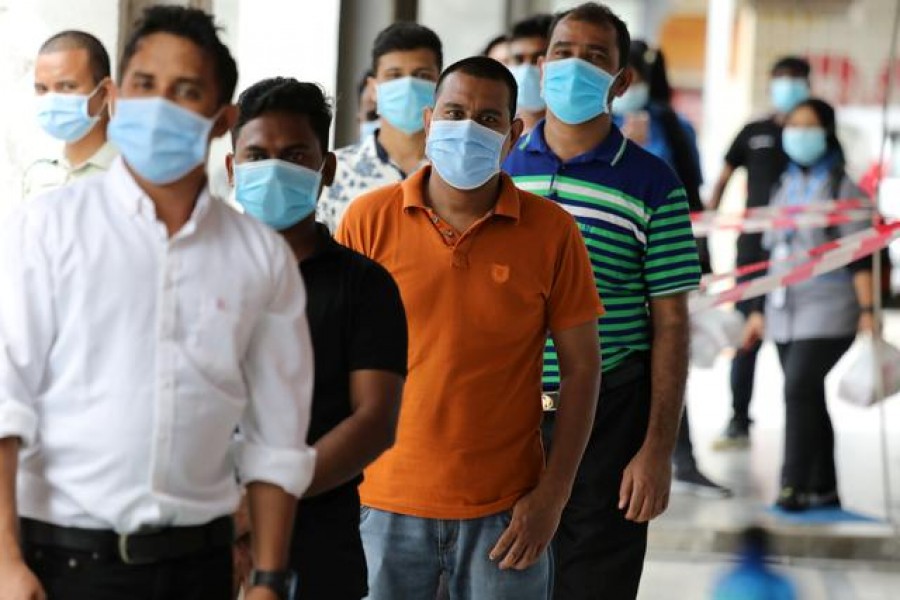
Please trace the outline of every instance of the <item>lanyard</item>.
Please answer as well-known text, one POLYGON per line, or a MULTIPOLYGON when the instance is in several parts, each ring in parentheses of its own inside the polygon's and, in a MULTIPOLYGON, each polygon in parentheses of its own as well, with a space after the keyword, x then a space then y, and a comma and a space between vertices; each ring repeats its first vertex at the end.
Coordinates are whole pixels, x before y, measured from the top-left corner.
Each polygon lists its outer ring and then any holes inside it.
MULTIPOLYGON (((804 206, 821 199, 820 197, 821 189, 827 182, 829 175, 827 170, 822 169, 805 175, 798 173, 794 176, 789 177, 786 188, 787 198, 787 204, 790 206, 804 206)), ((784 233, 784 237, 786 244, 790 245, 796 233, 796 230, 789 230, 784 233)))

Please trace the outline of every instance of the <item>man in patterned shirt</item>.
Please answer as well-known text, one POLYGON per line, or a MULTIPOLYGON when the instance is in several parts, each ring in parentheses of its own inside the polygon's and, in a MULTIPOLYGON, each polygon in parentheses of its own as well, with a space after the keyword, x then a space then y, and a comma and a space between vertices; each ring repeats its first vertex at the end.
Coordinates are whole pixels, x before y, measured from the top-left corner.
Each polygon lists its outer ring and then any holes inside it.
POLYGON ((374 76, 368 78, 368 84, 374 91, 377 112, 380 118, 380 128, 354 145, 337 150, 338 167, 332 186, 324 191, 317 209, 317 220, 327 225, 334 232, 346 208, 359 195, 385 185, 401 181, 425 163, 424 109, 433 106, 434 87, 442 68, 442 47, 440 39, 433 31, 416 23, 399 22, 391 25, 380 33, 375 40, 372 53, 372 71, 374 76))
MULTIPOLYGON (((609 101, 627 90, 631 76, 627 69, 630 38, 626 25, 604 5, 587 3, 558 15, 551 27, 548 53, 541 62, 547 115, 507 158, 504 167, 519 187, 556 201, 575 216, 591 257, 597 288, 608 310, 598 323, 602 351, 603 379, 593 432, 555 539, 555 599, 576 600, 601 597, 610 600, 634 600, 639 585, 646 547, 648 522, 667 508, 671 478, 671 460, 683 403, 688 357, 687 291, 698 287, 700 268, 689 219, 686 194, 674 173, 664 162, 626 139, 609 118, 609 101)), ((545 355, 544 388, 551 393, 559 388, 560 369, 552 344, 545 355)), ((544 417, 547 428, 553 427, 553 413, 544 417)))

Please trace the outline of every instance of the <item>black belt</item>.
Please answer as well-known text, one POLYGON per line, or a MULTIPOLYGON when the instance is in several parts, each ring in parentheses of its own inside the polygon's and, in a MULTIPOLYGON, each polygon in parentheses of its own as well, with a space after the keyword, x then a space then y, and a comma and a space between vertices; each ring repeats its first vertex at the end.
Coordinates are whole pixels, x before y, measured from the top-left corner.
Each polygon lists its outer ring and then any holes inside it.
POLYGON ((225 516, 200 526, 173 527, 120 535, 111 530, 98 530, 64 527, 24 518, 20 519, 22 540, 27 545, 46 546, 73 551, 91 553, 104 560, 116 560, 129 565, 144 565, 196 555, 212 549, 230 546, 233 540, 233 522, 231 517, 225 516))
MULTIPOLYGON (((649 366, 649 355, 645 352, 637 352, 628 357, 618 366, 608 372, 602 374, 601 385, 601 394, 606 390, 614 389, 638 379, 647 373, 649 366)), ((548 412, 556 411, 559 404, 559 392, 544 392, 542 397, 543 411, 548 412)))

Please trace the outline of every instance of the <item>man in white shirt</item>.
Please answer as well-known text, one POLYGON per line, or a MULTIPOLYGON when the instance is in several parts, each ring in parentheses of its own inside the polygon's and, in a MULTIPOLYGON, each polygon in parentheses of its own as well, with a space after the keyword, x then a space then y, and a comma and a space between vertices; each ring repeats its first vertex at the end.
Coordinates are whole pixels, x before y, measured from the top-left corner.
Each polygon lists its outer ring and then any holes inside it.
POLYGON ((101 42, 88 32, 68 30, 52 35, 40 48, 35 63, 34 86, 36 97, 36 116, 41 127, 47 134, 63 143, 61 155, 36 161, 26 169, 23 185, 23 198, 29 198, 40 192, 58 187, 78 178, 106 171, 118 153, 107 140, 108 108, 112 86, 109 57, 101 42))
POLYGON ((237 116, 231 101, 237 78, 236 63, 218 38, 210 15, 174 5, 148 8, 125 47, 109 136, 123 153, 107 173, 43 195, 23 206, 0 233, 0 598, 21 600, 223 599, 231 597, 231 515, 239 501, 235 471, 248 488, 255 565, 247 600, 288 598, 287 549, 296 502, 311 481, 316 454, 306 444, 312 382, 312 354, 305 314, 305 292, 290 249, 276 233, 208 195, 204 165, 210 139, 228 132, 237 116))

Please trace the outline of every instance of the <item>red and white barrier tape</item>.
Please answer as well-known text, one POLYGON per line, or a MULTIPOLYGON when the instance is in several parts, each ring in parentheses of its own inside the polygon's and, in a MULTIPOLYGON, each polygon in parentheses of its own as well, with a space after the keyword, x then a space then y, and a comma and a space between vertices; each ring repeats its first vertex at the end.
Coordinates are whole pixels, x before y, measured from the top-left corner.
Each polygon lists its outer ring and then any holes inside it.
POLYGON ((786 273, 766 276, 738 284, 723 291, 712 293, 695 293, 690 300, 690 312, 694 313, 724 304, 748 300, 764 295, 779 288, 790 286, 843 267, 855 261, 879 251, 900 235, 900 221, 892 221, 822 245, 810 251, 808 260, 794 267, 786 273))
POLYGON ((769 230, 825 227, 871 219, 872 203, 867 199, 845 199, 799 205, 773 207, 769 206, 753 208, 734 213, 721 213, 715 210, 691 213, 691 219, 695 236, 704 237, 717 230, 728 230, 746 233, 757 233, 769 230))
POLYGON ((864 209, 836 212, 812 212, 793 215, 762 216, 742 218, 724 214, 712 222, 698 221, 691 221, 695 237, 707 237, 714 231, 733 231, 743 233, 760 233, 773 230, 790 230, 808 228, 822 228, 855 222, 872 221, 872 210, 864 209))

